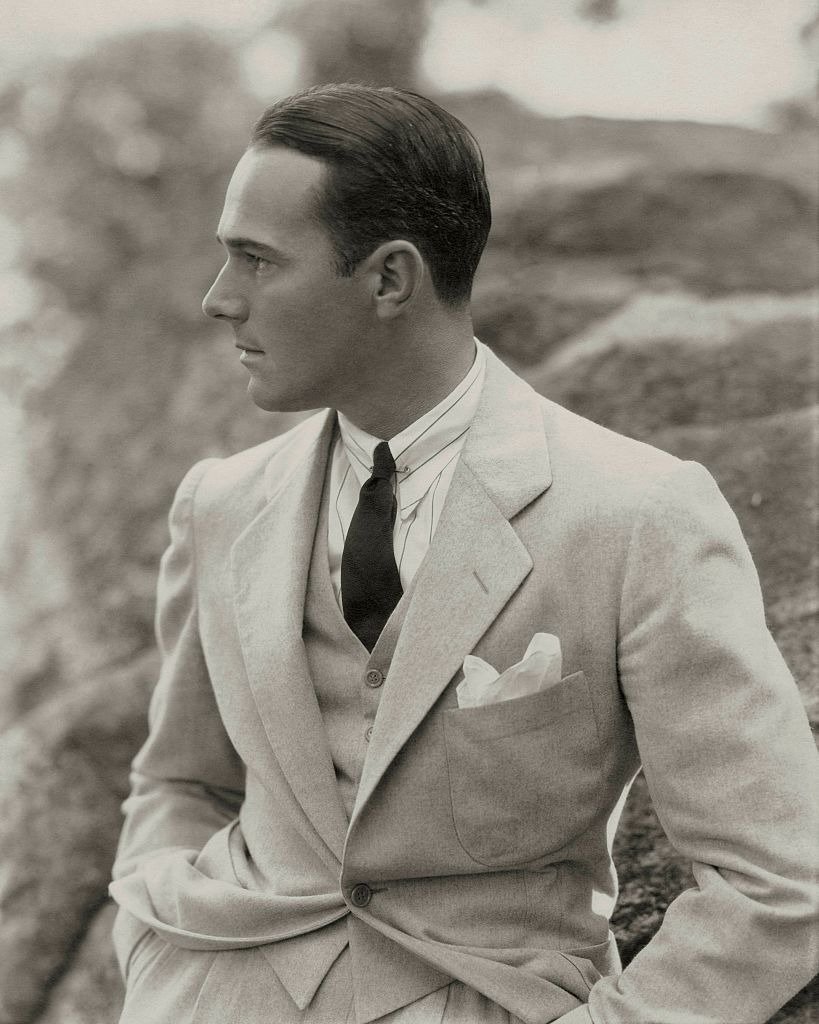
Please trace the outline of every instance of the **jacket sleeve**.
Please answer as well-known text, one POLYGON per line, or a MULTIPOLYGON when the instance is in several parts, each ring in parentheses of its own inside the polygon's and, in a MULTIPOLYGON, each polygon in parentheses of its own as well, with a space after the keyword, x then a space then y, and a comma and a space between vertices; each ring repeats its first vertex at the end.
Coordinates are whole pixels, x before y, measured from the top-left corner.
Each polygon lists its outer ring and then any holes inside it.
MULTIPOLYGON (((236 817, 243 797, 244 768, 225 731, 215 700, 200 641, 198 627, 193 503, 197 488, 212 459, 195 464, 179 486, 169 516, 171 542, 161 561, 157 594, 156 633, 163 666, 149 708, 149 736, 132 764, 131 791, 123 806, 125 820, 113 869, 114 880, 138 873, 147 859, 169 851, 198 852, 212 834, 236 817)), ((124 974, 129 956, 146 927, 127 911, 120 908, 113 941, 124 974)))
POLYGON ((813 977, 819 966, 819 761, 798 690, 766 627, 757 574, 734 515, 706 470, 694 463, 682 463, 656 485, 643 504, 633 529, 622 591, 618 644, 618 663, 622 690, 628 703, 650 792, 660 821, 675 848, 692 862, 695 884, 670 904, 659 931, 618 978, 604 978, 592 988, 588 1004, 561 1018, 561 1024, 651 1024, 718 1024, 763 1022, 813 977))

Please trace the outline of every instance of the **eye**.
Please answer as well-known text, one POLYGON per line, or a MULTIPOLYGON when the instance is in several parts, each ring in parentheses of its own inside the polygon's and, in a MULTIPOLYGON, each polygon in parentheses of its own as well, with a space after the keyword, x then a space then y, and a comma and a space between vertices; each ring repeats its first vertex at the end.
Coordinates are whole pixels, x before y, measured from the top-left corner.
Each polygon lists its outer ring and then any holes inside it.
POLYGON ((261 272, 270 266, 270 261, 258 255, 248 252, 243 252, 242 255, 245 262, 256 272, 261 272))

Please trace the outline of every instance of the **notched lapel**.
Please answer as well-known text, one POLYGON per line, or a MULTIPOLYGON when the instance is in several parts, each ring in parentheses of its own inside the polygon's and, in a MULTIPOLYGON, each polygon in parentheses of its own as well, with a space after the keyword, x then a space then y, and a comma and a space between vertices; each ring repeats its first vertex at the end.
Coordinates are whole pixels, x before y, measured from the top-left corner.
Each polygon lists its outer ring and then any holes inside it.
POLYGON ((416 578, 414 592, 389 671, 369 746, 352 822, 357 817, 390 764, 478 642, 532 570, 532 559, 509 520, 549 487, 551 476, 540 397, 487 350, 487 371, 482 398, 454 476, 432 543, 416 578))
POLYGON ((329 412, 322 419, 303 425, 304 434, 271 459, 267 477, 271 499, 235 542, 231 554, 235 612, 248 678, 258 711, 274 753, 296 797, 316 831, 337 858, 341 857, 347 824, 302 639, 303 614, 308 571, 334 420, 329 412))
POLYGON ((369 797, 388 766, 451 680, 463 661, 524 580, 533 566, 530 556, 514 531, 464 463, 459 465, 452 486, 457 488, 458 500, 441 519, 426 558, 418 574, 413 595, 391 664, 368 750, 353 819, 369 797))

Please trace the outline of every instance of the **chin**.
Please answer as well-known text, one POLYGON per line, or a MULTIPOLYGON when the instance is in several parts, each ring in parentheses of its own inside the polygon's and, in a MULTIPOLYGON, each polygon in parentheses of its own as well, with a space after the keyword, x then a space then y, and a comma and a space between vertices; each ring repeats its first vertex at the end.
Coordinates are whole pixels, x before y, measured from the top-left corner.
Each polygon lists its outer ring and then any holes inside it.
POLYGON ((307 411, 321 407, 324 403, 316 400, 314 396, 280 393, 259 386, 259 384, 251 378, 248 384, 247 390, 251 399, 256 406, 264 411, 271 412, 298 412, 307 411))

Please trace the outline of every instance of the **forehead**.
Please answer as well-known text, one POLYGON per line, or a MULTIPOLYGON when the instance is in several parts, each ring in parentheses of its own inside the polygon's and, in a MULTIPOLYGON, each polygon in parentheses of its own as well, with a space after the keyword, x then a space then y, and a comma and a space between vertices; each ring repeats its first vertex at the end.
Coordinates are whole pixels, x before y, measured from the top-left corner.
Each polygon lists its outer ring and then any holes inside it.
POLYGON ((286 147, 264 147, 248 149, 237 164, 228 186, 218 232, 223 239, 234 237, 248 238, 273 244, 291 236, 320 232, 314 216, 316 194, 320 190, 325 168, 321 161, 286 147))

